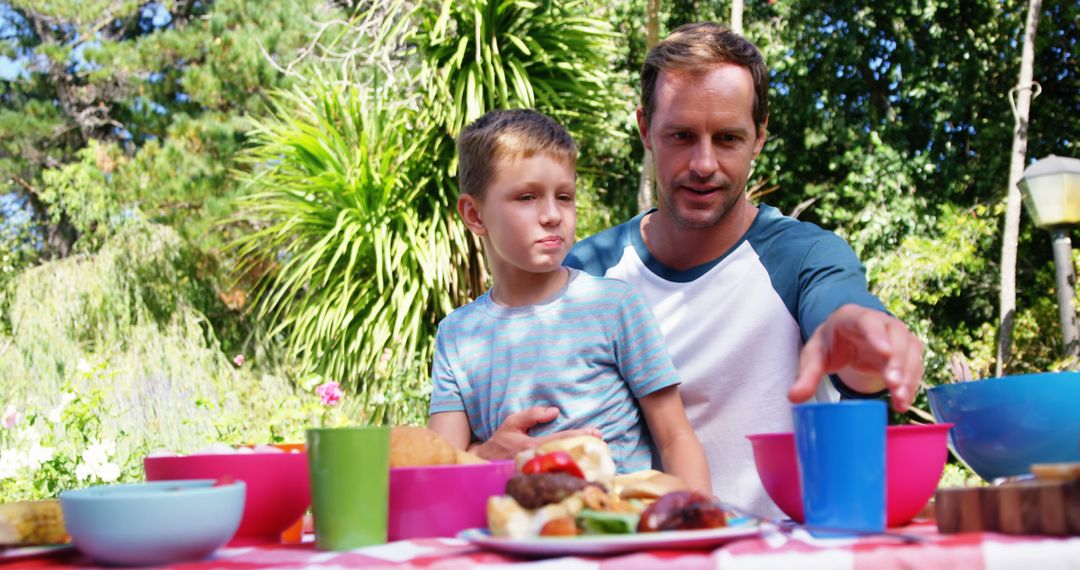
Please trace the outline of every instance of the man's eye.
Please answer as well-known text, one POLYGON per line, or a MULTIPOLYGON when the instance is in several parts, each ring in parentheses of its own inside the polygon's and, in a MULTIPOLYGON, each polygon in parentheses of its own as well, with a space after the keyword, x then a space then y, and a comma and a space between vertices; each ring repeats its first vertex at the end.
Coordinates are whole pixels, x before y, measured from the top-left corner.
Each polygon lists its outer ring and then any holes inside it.
POLYGON ((689 133, 685 132, 676 132, 671 135, 673 139, 680 140, 686 140, 690 137, 689 133))

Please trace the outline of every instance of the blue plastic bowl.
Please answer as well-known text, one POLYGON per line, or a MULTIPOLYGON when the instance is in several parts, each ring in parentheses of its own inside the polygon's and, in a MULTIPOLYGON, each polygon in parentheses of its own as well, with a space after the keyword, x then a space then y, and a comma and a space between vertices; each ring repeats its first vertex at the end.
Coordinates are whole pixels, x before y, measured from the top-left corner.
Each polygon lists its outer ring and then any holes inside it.
POLYGON ((66 528, 76 548, 91 558, 109 565, 156 565, 204 559, 228 542, 239 527, 244 505, 245 484, 240 482, 214 487, 214 479, 171 481, 100 486, 62 492, 60 498, 66 528))
POLYGON ((1058 372, 1020 375, 936 386, 928 390, 931 409, 937 421, 956 424, 949 434, 949 444, 954 453, 982 478, 986 480, 1029 473, 1031 464, 1080 461, 1080 372, 1058 372))

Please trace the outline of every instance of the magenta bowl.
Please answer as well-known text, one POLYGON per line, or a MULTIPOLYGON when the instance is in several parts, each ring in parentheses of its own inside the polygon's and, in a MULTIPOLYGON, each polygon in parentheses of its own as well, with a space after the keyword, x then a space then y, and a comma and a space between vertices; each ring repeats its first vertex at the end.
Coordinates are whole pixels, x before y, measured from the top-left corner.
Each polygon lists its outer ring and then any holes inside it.
POLYGON ((199 454, 177 456, 145 457, 144 466, 147 481, 232 478, 246 483, 244 512, 238 529, 230 545, 240 545, 279 542, 281 533, 301 518, 310 505, 310 479, 306 453, 257 453, 199 454))
MULTIPOLYGON (((886 511, 887 525, 891 527, 901 526, 911 521, 925 506, 935 492, 947 459, 947 436, 953 424, 891 426, 887 427, 886 448, 886 511)), ((798 523, 804 522, 804 516, 800 482, 793 433, 750 434, 757 471, 767 493, 782 511, 798 523)))
POLYGON ((514 461, 496 461, 487 464, 430 466, 393 468, 390 472, 389 493, 388 541, 416 538, 435 537, 454 537, 462 530, 487 527, 486 505, 490 496, 504 495, 506 482, 515 474, 514 461))

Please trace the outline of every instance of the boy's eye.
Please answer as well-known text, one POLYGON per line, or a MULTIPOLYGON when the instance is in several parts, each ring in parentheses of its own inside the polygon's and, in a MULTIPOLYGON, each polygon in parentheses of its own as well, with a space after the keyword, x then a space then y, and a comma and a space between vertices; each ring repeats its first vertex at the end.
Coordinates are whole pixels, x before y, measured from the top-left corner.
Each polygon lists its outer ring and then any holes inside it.
POLYGON ((575 199, 574 195, 568 194, 559 194, 558 199, 562 201, 573 202, 575 199))
POLYGON ((530 201, 535 199, 535 196, 531 194, 523 194, 525 195, 520 195, 518 198, 519 201, 530 201))

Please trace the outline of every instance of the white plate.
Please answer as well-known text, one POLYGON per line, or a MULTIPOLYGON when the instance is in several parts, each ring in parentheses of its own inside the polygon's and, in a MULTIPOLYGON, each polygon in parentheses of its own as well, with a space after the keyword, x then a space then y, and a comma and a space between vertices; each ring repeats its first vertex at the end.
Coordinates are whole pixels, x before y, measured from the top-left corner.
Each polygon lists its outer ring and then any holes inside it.
POLYGON ((458 534, 458 538, 487 549, 502 553, 538 557, 573 555, 604 555, 649 550, 674 549, 697 549, 712 548, 735 540, 757 536, 761 528, 755 524, 743 524, 715 529, 675 531, 619 535, 589 535, 573 537, 541 537, 525 539, 514 539, 491 536, 487 529, 467 529, 458 534))
POLYGON ((63 544, 59 545, 32 546, 18 547, 8 547, 0 546, 0 563, 6 563, 15 560, 23 559, 41 556, 49 556, 63 552, 73 548, 72 544, 63 544))

